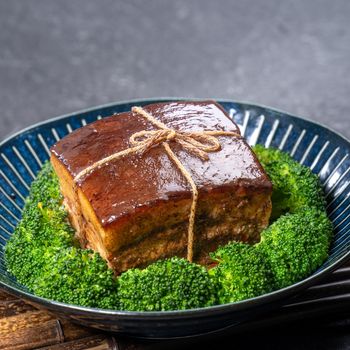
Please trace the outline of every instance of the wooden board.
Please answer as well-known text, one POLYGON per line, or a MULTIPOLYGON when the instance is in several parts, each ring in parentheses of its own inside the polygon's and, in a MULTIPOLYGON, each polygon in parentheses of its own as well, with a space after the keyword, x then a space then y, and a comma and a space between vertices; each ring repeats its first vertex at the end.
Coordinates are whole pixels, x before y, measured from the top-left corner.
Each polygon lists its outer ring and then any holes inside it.
POLYGON ((114 336, 74 324, 65 320, 59 319, 52 314, 45 311, 39 310, 24 301, 13 296, 0 289, 0 350, 30 350, 34 349, 49 350, 132 350, 146 349, 143 344, 126 340, 119 340, 114 336))

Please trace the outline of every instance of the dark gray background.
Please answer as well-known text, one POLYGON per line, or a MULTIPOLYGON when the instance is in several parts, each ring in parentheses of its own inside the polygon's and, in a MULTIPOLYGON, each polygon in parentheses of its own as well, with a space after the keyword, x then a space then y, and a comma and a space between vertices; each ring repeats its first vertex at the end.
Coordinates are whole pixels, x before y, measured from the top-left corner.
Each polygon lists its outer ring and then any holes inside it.
MULTIPOLYGON (((350 138, 350 0, 302 0, 286 1, 276 0, 208 1, 127 0, 123 1, 101 0, 92 1, 82 0, 0 0, 0 139, 11 133, 40 120, 99 104, 126 99, 163 96, 204 97, 218 97, 250 101, 275 107, 323 122, 350 138)), ((270 348, 344 349, 350 346, 348 327, 334 330, 286 329, 281 325, 280 329, 250 335, 232 339, 237 348, 254 348, 254 343, 270 348)), ((222 344, 221 339, 209 346, 222 344)))
POLYGON ((34 122, 95 105, 125 99, 161 96, 218 97, 250 101, 271 106, 320 121, 350 137, 350 0, 284 1, 279 0, 205 1, 129 0, 123 1, 101 0, 97 1, 77 0, 0 0, 0 97, 1 117, 0 138, 34 122))

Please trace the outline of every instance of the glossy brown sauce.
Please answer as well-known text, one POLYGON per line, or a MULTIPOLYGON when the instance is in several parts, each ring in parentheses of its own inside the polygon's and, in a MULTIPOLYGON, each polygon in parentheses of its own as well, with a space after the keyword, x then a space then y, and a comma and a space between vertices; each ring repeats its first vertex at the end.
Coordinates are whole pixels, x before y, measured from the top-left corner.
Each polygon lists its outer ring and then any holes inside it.
MULTIPOLYGON (((169 158, 162 147, 158 146, 141 156, 130 155, 122 159, 115 160, 79 180, 78 185, 88 199, 102 225, 107 226, 122 217, 164 201, 191 197, 190 187, 185 178, 169 158)), ((170 143, 172 149, 185 167, 190 173, 198 188, 200 195, 206 192, 227 190, 228 187, 243 190, 246 186, 262 190, 271 191, 271 184, 262 168, 244 139, 228 136, 220 136, 221 151, 209 154, 209 161, 203 161, 187 152, 174 142, 170 143)), ((140 115, 129 112, 108 117, 85 126, 68 135, 53 146, 51 152, 62 162, 73 177, 88 166, 105 157, 130 147, 129 139, 132 134, 139 131, 157 129, 140 115)), ((212 101, 200 101, 196 102, 179 102, 154 104, 143 107, 150 114, 171 128, 183 131, 221 130, 239 132, 238 128, 219 105, 212 101)))

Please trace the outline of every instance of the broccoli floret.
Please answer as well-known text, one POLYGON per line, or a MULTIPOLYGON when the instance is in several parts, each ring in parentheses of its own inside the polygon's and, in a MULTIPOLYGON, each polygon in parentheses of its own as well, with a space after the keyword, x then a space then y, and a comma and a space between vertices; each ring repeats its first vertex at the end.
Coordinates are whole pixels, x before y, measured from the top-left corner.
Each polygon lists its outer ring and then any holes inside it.
POLYGON ((67 219, 67 214, 62 205, 62 197, 60 193, 58 179, 50 163, 46 162, 39 173, 37 178, 33 183, 22 214, 22 219, 5 247, 5 257, 8 269, 17 279, 21 283, 40 296, 60 301, 79 305, 106 308, 116 308, 116 283, 112 271, 107 266, 106 262, 96 253, 78 248, 78 244, 74 238, 74 232, 67 219))
POLYGON ((250 298, 270 292, 274 289, 274 283, 270 268, 266 260, 264 255, 253 246, 239 242, 231 242, 215 251, 211 256, 214 261, 218 262, 217 266, 210 270, 210 274, 217 282, 219 286, 218 296, 220 303, 234 302, 250 298))
POLYGON ((89 250, 84 250, 73 247, 61 250, 49 249, 45 251, 46 255, 46 262, 43 267, 39 276, 37 276, 36 283, 33 288, 34 294, 55 300, 78 305, 105 308, 116 308, 118 304, 117 302, 116 283, 114 276, 113 271, 107 268, 106 263, 99 254, 89 250))
POLYGON ((31 289, 35 286, 37 278, 46 262, 45 254, 45 250, 52 247, 59 249, 67 248, 73 244, 73 230, 69 224, 67 218, 67 214, 61 206, 62 198, 59 192, 59 188, 56 176, 50 164, 46 163, 43 168, 39 173, 37 178, 33 183, 28 199, 26 201, 21 220, 7 244, 5 248, 5 256, 8 270, 15 275, 18 281, 31 289))
POLYGON ((35 180, 31 185, 30 192, 23 211, 22 215, 25 215, 27 208, 31 209, 34 203, 42 203, 43 207, 52 209, 56 209, 61 206, 63 198, 60 192, 59 183, 57 175, 56 175, 50 162, 46 161, 43 165, 35 180))
POLYGON ((126 271, 118 278, 118 291, 119 301, 121 309, 135 311, 154 311, 179 310, 209 306, 215 304, 216 300, 216 285, 211 279, 206 269, 198 264, 191 263, 184 259, 174 257, 174 258, 158 261, 150 265, 146 268, 142 270, 137 268, 126 271))
POLYGON ((256 245, 256 249, 264 255, 271 268, 277 288, 285 287, 294 283, 308 276, 320 266, 328 256, 329 245, 332 238, 332 224, 324 211, 320 211, 315 208, 304 208, 293 214, 286 214, 281 217, 261 233, 261 241, 256 245))
POLYGON ((314 207, 320 210, 325 210, 325 200, 318 176, 312 173, 309 168, 298 163, 286 153, 276 149, 271 148, 267 149, 260 145, 256 145, 253 149, 263 167, 272 181, 273 186, 272 201, 273 205, 271 218, 272 222, 285 213, 293 213, 304 207, 314 207))

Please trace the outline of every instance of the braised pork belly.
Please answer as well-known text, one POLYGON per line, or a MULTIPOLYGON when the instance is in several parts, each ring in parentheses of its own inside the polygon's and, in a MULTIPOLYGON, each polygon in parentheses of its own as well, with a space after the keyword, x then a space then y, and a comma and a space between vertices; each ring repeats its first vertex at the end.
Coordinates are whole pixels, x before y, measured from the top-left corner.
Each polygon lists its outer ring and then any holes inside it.
MULTIPOLYGON (((58 176, 61 190, 70 219, 82 247, 92 249, 100 253, 117 274, 133 267, 143 267, 159 259, 173 256, 186 257, 188 241, 188 225, 192 196, 191 186, 183 174, 159 144, 141 155, 136 153, 109 162, 75 181, 75 177, 83 170, 105 157, 131 147, 130 136, 137 132, 158 128, 136 112, 126 112, 101 119, 76 130, 56 143, 51 150, 51 161, 58 176)), ((271 200, 272 184, 248 144, 242 137, 218 136, 221 147, 220 151, 208 153, 209 160, 204 161, 175 142, 169 142, 170 147, 192 178, 198 190, 194 231, 193 260, 205 265, 211 264, 208 253, 232 240, 255 243, 260 239, 260 231, 268 225, 271 212, 271 200)), ((142 108, 169 128, 180 131, 200 131, 207 130, 230 131, 240 134, 239 129, 220 105, 212 101, 153 103, 142 108)))

